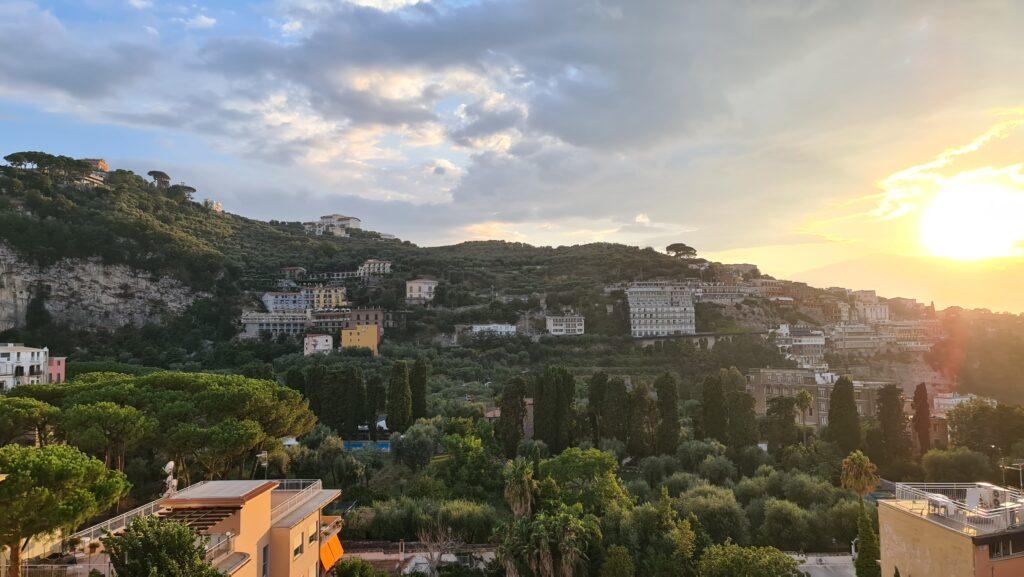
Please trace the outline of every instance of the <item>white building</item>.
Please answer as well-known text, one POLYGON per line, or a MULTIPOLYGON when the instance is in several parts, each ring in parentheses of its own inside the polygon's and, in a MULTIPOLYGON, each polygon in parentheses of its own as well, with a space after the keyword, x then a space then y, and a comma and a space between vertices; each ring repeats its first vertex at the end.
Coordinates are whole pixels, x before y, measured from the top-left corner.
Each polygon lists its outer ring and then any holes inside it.
POLYGON ((727 283, 709 282, 701 282, 688 285, 694 288, 694 297, 697 302, 704 302, 727 305, 740 303, 749 298, 757 295, 757 290, 751 286, 727 283))
POLYGON ((583 335, 585 332, 585 320, 584 316, 576 314, 566 314, 562 315, 556 315, 546 316, 546 329, 549 334, 557 336, 576 335, 583 335))
POLYGON ((368 259, 357 268, 357 276, 362 277, 377 276, 390 274, 391 272, 392 263, 388 260, 376 259, 368 259))
POLYGON ((890 315, 889 306, 884 303, 869 303, 858 301, 855 304, 855 310, 858 318, 862 323, 873 324, 889 321, 890 315))
POLYGON ((308 233, 320 236, 332 236, 347 237, 350 229, 361 229, 361 221, 359 218, 336 214, 321 216, 318 221, 303 223, 304 228, 308 233))
POLYGON ((327 354, 333 350, 333 338, 331 335, 319 334, 311 334, 304 337, 303 356, 311 356, 317 354, 327 354))
POLYGON ((632 282, 626 290, 630 317, 632 337, 648 337, 695 334, 696 330, 693 298, 694 290, 682 284, 660 281, 632 282))
POLYGON ((437 280, 424 278, 418 278, 406 282, 406 302, 409 304, 423 304, 433 300, 438 282, 437 280))
POLYGON ((294 292, 268 292, 263 294, 261 299, 266 309, 270 313, 293 312, 300 312, 313 308, 313 304, 312 293, 305 291, 298 291, 294 292))
POLYGON ((923 320, 888 321, 876 324, 876 329, 881 334, 892 340, 900 350, 922 352, 930 350, 932 346, 942 338, 943 332, 940 322, 934 319, 925 319, 923 320))
POLYGON ((955 392, 947 393, 935 393, 932 398, 933 410, 933 416, 946 416, 947 413, 956 407, 967 402, 978 400, 990 405, 994 406, 998 403, 992 399, 977 396, 973 394, 959 394, 955 392))
POLYGON ((27 347, 18 343, 0 343, 0 392, 6 392, 19 385, 30 384, 44 384, 49 382, 48 374, 49 356, 48 348, 37 348, 27 347))
POLYGON ((304 334, 312 325, 312 319, 309 310, 300 312, 287 312, 271 313, 247 312, 242 314, 241 321, 243 328, 240 338, 245 339, 259 338, 264 333, 269 333, 273 338, 282 334, 293 336, 304 334))
POLYGON ((776 345, 783 354, 789 359, 795 361, 800 368, 824 371, 829 367, 824 361, 825 343, 825 336, 823 331, 800 327, 792 327, 787 324, 782 324, 776 330, 772 331, 776 345))
POLYGON ((517 334, 517 329, 516 325, 508 324, 492 323, 494 324, 486 324, 470 325, 470 331, 476 335, 513 336, 517 334))

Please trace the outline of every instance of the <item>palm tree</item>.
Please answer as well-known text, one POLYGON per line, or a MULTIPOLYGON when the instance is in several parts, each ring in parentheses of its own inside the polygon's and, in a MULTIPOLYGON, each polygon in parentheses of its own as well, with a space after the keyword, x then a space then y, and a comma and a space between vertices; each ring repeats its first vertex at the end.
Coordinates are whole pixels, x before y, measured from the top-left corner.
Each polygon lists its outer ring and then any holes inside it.
POLYGON ((531 517, 535 484, 533 476, 533 465, 527 460, 520 457, 506 465, 503 474, 505 481, 504 496, 515 518, 520 519, 531 517))
POLYGON ((877 473, 877 467, 868 457, 859 450, 854 450, 842 463, 841 485, 845 488, 856 493, 860 496, 862 505, 866 495, 873 491, 878 484, 880 479, 877 473))
POLYGON ((811 394, 805 389, 801 389, 795 396, 795 404, 801 415, 801 429, 804 443, 806 443, 806 433, 805 424, 807 411, 811 408, 813 401, 811 394))

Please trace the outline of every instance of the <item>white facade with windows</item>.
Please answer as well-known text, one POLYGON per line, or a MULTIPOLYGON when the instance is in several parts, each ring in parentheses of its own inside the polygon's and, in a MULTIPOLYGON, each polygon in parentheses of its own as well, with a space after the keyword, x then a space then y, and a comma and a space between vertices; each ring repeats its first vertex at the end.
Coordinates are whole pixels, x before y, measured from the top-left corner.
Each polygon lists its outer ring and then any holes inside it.
POLYGON ((287 312, 271 313, 247 312, 242 314, 241 321, 243 328, 240 338, 246 339, 259 338, 263 333, 267 333, 274 337, 283 334, 294 336, 304 334, 312 325, 311 313, 307 310, 302 312, 287 312))
POLYGON ((422 304, 433 300, 438 280, 420 278, 406 281, 406 301, 410 304, 422 304))
POLYGON ((473 334, 482 335, 513 336, 518 333, 516 325, 508 324, 499 324, 489 324, 471 325, 470 329, 473 334))
POLYGON ((659 281, 632 282, 626 291, 630 317, 631 333, 633 337, 649 337, 696 334, 695 318, 695 309, 693 301, 694 290, 682 284, 659 281))
POLYGON ((44 384, 49 382, 48 375, 49 353, 48 348, 34 348, 15 343, 0 343, 0 392, 8 391, 19 385, 28 384, 44 384))
POLYGON ((565 315, 555 315, 546 317, 546 328, 548 333, 555 336, 578 335, 583 335, 585 332, 585 319, 582 315, 570 314, 565 315))
POLYGON ((368 259, 357 268, 357 276, 362 277, 376 276, 390 274, 391 272, 392 263, 388 260, 376 259, 368 259))

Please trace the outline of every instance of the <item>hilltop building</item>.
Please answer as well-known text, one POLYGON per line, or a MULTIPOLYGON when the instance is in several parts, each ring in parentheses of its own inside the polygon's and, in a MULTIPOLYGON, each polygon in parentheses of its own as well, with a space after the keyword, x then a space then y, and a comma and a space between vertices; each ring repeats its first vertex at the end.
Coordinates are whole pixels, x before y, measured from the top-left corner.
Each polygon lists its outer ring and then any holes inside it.
POLYGON ((549 315, 545 317, 546 329, 548 333, 555 336, 582 335, 585 333, 585 316, 573 313, 560 315, 549 315))
POLYGON ((30 384, 45 384, 50 382, 51 368, 62 382, 64 374, 64 363, 61 357, 58 364, 51 365, 48 348, 37 348, 27 347, 19 343, 0 343, 0 393, 8 391, 19 385, 30 384))
POLYGON ((649 337, 696 334, 695 308, 693 300, 694 290, 682 284, 663 281, 643 281, 631 283, 626 290, 630 319, 632 337, 649 337))
POLYGON ((380 276, 390 274, 391 272, 392 263, 388 260, 376 259, 368 259, 361 264, 356 271, 357 275, 361 277, 380 276))
POLYGON ((872 326, 865 324, 838 324, 830 327, 827 342, 829 349, 837 353, 867 355, 871 355, 887 348, 893 344, 890 338, 880 334, 872 326))
POLYGON ((944 416, 950 411, 960 405, 968 402, 975 401, 983 402, 992 406, 996 406, 997 402, 995 400, 971 394, 961 394, 954 392, 936 393, 932 396, 933 414, 937 416, 944 416))
POLYGON ((265 333, 273 337, 283 334, 291 336, 303 335, 312 324, 312 316, 308 310, 297 312, 283 312, 271 313, 249 312, 243 313, 240 319, 244 329, 238 337, 242 339, 253 339, 258 338, 265 333))
POLYGON ((322 216, 316 221, 303 223, 303 226, 307 233, 319 236, 325 236, 348 237, 351 229, 361 229, 361 221, 359 218, 336 214, 322 216))
POLYGON ((91 187, 96 186, 101 186, 105 184, 105 180, 109 171, 109 166, 104 159, 80 159, 89 164, 91 169, 90 172, 79 178, 76 183, 81 186, 91 187))
POLYGON ((776 345, 786 358, 795 361, 800 368, 820 370, 827 370, 828 367, 824 360, 825 344, 825 336, 823 331, 802 327, 792 327, 787 324, 782 324, 773 333, 776 345))
POLYGON ((438 283, 436 279, 422 278, 417 278, 406 282, 406 304, 425 304, 433 300, 438 283))
POLYGON ((471 333, 475 335, 489 335, 507 337, 517 335, 517 326, 513 324, 491 323, 493 324, 474 324, 469 327, 471 333))
POLYGON ((261 299, 268 312, 274 313, 283 312, 291 312, 311 310, 324 310, 340 308, 348 305, 346 289, 344 286, 328 286, 316 285, 292 292, 266 292, 261 299))
POLYGON ((897 569, 904 576, 982 577, 1024 575, 1024 495, 1017 489, 977 482, 973 483, 895 483, 893 488, 894 498, 878 500, 881 575, 894 575, 897 569))

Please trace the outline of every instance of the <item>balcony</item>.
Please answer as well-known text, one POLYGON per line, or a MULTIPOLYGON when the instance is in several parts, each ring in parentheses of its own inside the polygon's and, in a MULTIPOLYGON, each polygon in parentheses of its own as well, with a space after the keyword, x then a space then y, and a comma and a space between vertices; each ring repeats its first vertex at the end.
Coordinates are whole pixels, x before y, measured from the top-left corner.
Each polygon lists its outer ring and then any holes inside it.
POLYGON ((894 488, 895 499, 884 501, 895 507, 969 536, 981 536, 1021 528, 1024 521, 1024 494, 1017 490, 984 483, 895 483, 894 488))

